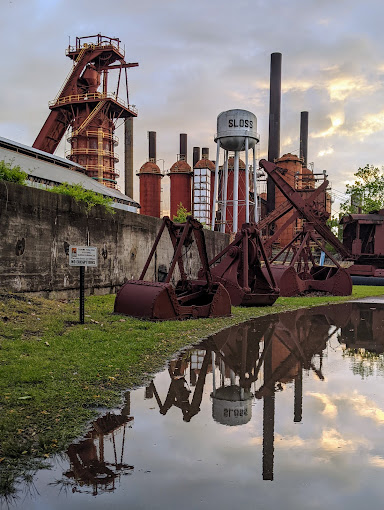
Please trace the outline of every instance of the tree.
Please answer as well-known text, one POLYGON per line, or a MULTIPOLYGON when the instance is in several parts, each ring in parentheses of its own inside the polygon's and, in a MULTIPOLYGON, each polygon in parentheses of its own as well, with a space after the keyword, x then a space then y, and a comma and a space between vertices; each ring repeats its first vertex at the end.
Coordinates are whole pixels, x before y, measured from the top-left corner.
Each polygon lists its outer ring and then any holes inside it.
POLYGON ((341 205, 340 210, 343 214, 350 214, 357 213, 360 208, 361 213, 367 213, 380 210, 380 209, 384 208, 384 174, 380 169, 368 164, 361 168, 354 174, 355 180, 353 184, 346 184, 346 194, 352 198, 341 205))
POLYGON ((0 180, 12 182, 24 185, 26 180, 28 176, 27 173, 21 170, 20 166, 13 166, 8 162, 7 164, 3 159, 0 163, 0 180))
POLYGON ((186 208, 183 206, 181 202, 178 204, 177 213, 177 214, 173 216, 173 221, 177 223, 185 223, 187 220, 187 216, 191 215, 191 212, 188 212, 186 208))

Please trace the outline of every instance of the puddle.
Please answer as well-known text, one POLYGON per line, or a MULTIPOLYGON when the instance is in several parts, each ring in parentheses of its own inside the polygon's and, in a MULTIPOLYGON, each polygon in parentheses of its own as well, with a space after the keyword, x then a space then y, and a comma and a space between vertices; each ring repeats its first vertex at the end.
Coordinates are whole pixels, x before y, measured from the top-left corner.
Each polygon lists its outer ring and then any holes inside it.
POLYGON ((194 349, 182 353, 145 388, 126 393, 123 409, 113 411, 96 420, 86 436, 69 447, 68 451, 52 460, 52 469, 39 471, 31 484, 19 486, 18 499, 9 505, 14 509, 106 509, 108 504, 118 509, 171 509, 181 507, 185 510, 218 507, 222 509, 253 507, 259 509, 342 509, 378 508, 384 496, 384 445, 382 438, 384 427, 384 303, 349 303, 287 313, 263 318, 230 328, 204 341, 194 349))

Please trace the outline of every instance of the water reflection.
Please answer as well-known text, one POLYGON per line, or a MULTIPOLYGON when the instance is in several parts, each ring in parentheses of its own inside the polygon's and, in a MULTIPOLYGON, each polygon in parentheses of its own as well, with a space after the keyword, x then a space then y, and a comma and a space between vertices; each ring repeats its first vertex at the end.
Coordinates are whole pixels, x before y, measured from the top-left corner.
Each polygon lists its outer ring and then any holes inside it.
MULTIPOLYGON (((384 353, 384 340, 381 332, 384 320, 384 309, 371 304, 346 303, 338 306, 316 308, 262 318, 225 330, 205 340, 193 349, 181 353, 170 362, 166 372, 157 377, 146 387, 144 397, 147 410, 156 408, 160 416, 152 421, 154 427, 162 427, 161 420, 174 423, 183 423, 185 427, 182 432, 185 442, 194 442, 198 434, 193 425, 200 413, 208 407, 204 404, 209 398, 211 417, 204 418, 217 424, 217 434, 250 424, 257 401, 262 402, 262 415, 259 422, 262 427, 262 480, 273 480, 275 468, 275 420, 277 400, 275 395, 293 386, 293 391, 288 393, 291 407, 290 416, 291 423, 316 422, 317 416, 305 416, 303 409, 303 396, 306 384, 314 379, 323 386, 327 374, 323 372, 330 337, 335 338, 352 359, 357 352, 384 353)), ((128 393, 125 406, 120 415, 109 414, 97 420, 88 434, 81 442, 70 446, 67 453, 70 466, 64 473, 64 477, 72 481, 74 492, 87 491, 93 495, 115 490, 121 474, 133 473, 133 466, 123 460, 126 441, 126 429, 133 425, 128 393), (113 446, 108 449, 109 461, 105 453, 104 445, 107 440, 113 446), (117 434, 119 438, 118 446, 115 440, 117 434)), ((133 428, 143 426, 144 422, 139 420, 133 428)), ((145 447, 150 450, 150 444, 145 447)))
POLYGON ((130 473, 135 467, 124 462, 124 455, 127 427, 131 427, 133 418, 130 414, 130 392, 126 392, 125 397, 125 403, 120 415, 108 413, 94 421, 90 430, 81 442, 70 445, 66 453, 71 467, 63 473, 64 479, 55 483, 66 487, 70 485, 73 492, 86 492, 95 495, 104 492, 113 492, 116 487, 116 479, 120 479, 121 475, 130 473), (112 458, 107 458, 105 454, 105 444, 108 440, 112 445, 112 458), (121 435, 121 441, 117 445, 116 434, 121 435))

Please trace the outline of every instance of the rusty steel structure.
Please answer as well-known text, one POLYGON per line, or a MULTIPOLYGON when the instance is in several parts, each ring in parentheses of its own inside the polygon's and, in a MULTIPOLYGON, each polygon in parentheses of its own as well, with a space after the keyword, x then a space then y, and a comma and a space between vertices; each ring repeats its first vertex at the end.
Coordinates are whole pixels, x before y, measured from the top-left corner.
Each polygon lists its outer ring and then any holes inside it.
POLYGON ((148 134, 149 158, 147 162, 142 165, 138 174, 140 182, 140 202, 141 208, 140 213, 143 215, 152 216, 160 218, 161 212, 161 179, 163 176, 156 162, 156 132, 150 131, 148 134))
POLYGON ((68 158, 84 167, 87 175, 112 188, 116 188, 116 180, 119 174, 114 164, 119 161, 114 149, 119 142, 114 133, 117 120, 137 117, 136 107, 129 104, 127 69, 138 66, 138 63, 127 63, 124 59, 124 52, 119 39, 97 35, 77 38, 74 46, 68 45, 66 54, 73 62, 73 66, 54 100, 49 102, 50 113, 35 141, 33 147, 53 154, 69 127, 72 131, 69 140, 71 148, 67 155, 68 158), (113 70, 118 71, 116 91, 110 92, 108 88, 108 75, 113 70), (126 102, 119 98, 119 91, 123 70, 125 75, 126 102))
POLYGON ((354 264, 349 267, 348 271, 352 276, 367 277, 384 277, 384 208, 376 213, 366 214, 351 214, 340 219, 343 226, 343 244, 350 253, 349 259, 354 260, 354 264))
MULTIPOLYGON (((303 222, 302 228, 297 235, 284 246, 276 256, 271 259, 271 269, 279 287, 282 296, 293 296, 306 291, 319 291, 326 292, 336 295, 350 295, 352 291, 352 280, 348 273, 325 248, 326 241, 344 258, 348 258, 349 252, 344 246, 333 234, 325 222, 328 215, 324 207, 317 200, 325 191, 329 183, 326 179, 317 189, 311 191, 306 199, 285 180, 282 175, 286 170, 269 161, 261 160, 260 165, 289 202, 296 210, 265 243, 266 248, 270 249, 274 241, 279 237, 280 233, 288 228, 296 219, 301 218, 303 222), (312 251, 312 246, 316 246, 326 253, 335 266, 320 266, 315 262, 312 251)), ((281 209, 288 209, 287 205, 283 203, 281 209)))
POLYGON ((193 172, 190 166, 187 162, 187 135, 184 133, 180 133, 180 152, 177 157, 177 161, 172 166, 169 171, 170 183, 170 217, 172 218, 177 215, 177 211, 180 204, 190 213, 192 210, 192 184, 193 172))
POLYGON ((214 281, 218 282, 224 285, 230 295, 233 306, 263 306, 272 305, 279 296, 279 289, 276 283, 258 230, 254 224, 245 223, 235 237, 234 241, 212 259, 209 263, 214 281), (262 260, 264 263, 264 273, 261 265, 262 260))
POLYGON ((116 296, 114 312, 150 320, 164 320, 229 316, 231 312, 231 303, 229 295, 225 288, 219 283, 214 282, 209 267, 203 230, 203 226, 191 216, 188 216, 186 223, 178 224, 173 222, 167 217, 163 217, 163 222, 139 279, 127 281, 120 289, 116 296), (169 270, 163 282, 151 282, 144 279, 155 252, 165 229, 167 229, 174 249, 174 253, 169 270), (182 249, 190 247, 194 240, 196 244, 202 265, 202 271, 199 280, 188 279, 183 262, 182 249), (171 280, 177 264, 181 278, 175 286, 172 285, 171 280))

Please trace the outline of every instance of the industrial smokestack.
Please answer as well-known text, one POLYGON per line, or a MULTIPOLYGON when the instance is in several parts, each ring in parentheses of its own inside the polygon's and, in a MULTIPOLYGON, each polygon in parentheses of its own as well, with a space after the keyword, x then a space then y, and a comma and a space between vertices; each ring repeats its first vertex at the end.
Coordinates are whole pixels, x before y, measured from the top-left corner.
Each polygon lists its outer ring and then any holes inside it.
POLYGON ((300 158, 303 159, 303 164, 305 168, 307 168, 308 156, 308 112, 306 111, 301 112, 300 129, 300 158))
MULTIPOLYGON (((280 123, 281 101, 281 79, 282 57, 282 53, 272 53, 271 56, 270 81, 270 101, 269 124, 268 157, 269 161, 274 162, 280 155, 280 123)), ((275 207, 275 186, 271 179, 268 176, 267 183, 267 209, 270 213, 275 207)))
POLYGON ((193 168, 194 168, 196 164, 200 159, 200 147, 193 147, 193 168))
POLYGON ((156 157, 157 159, 156 152, 156 132, 150 131, 148 133, 149 160, 151 162, 156 163, 156 157))
POLYGON ((133 198, 133 141, 133 117, 128 117, 125 121, 125 139, 124 137, 125 145, 125 152, 124 156, 125 170, 125 194, 131 198, 133 198))
POLYGON ((188 161, 187 160, 187 135, 188 134, 182 133, 180 135, 180 160, 188 161))
POLYGON ((202 148, 202 159, 208 159, 209 161, 209 148, 202 148))

